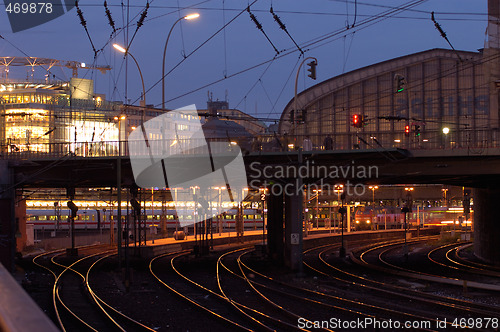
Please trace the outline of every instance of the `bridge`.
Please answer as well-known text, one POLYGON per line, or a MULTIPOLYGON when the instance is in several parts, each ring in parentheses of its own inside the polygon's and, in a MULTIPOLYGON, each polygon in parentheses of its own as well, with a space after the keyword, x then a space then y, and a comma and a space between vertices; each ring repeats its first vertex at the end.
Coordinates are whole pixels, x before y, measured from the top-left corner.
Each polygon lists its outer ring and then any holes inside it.
MULTIPOLYGON (((256 143, 245 138, 226 140, 228 148, 220 153, 230 160, 241 150, 234 147, 236 142, 241 145, 249 186, 254 189, 264 186, 270 190, 267 198, 269 222, 268 229, 269 249, 279 256, 283 254, 289 266, 297 270, 301 256, 300 245, 291 244, 291 233, 302 235, 303 194, 300 189, 303 184, 329 186, 337 184, 363 185, 368 184, 446 184, 474 188, 475 234, 475 252, 477 256, 491 263, 500 264, 500 252, 496 244, 500 233, 500 224, 496 218, 497 204, 500 198, 500 146, 480 144, 463 148, 448 149, 438 148, 403 149, 392 147, 387 149, 373 144, 370 148, 325 150, 322 146, 310 151, 303 151, 293 143, 283 144, 289 142, 301 142, 303 137, 287 137, 285 143, 283 137, 269 136, 256 143), (292 189, 289 194, 272 188, 285 187, 292 189)), ((132 142, 91 142, 50 144, 32 151, 17 151, 11 147, 4 147, 0 163, 3 187, 2 194, 4 207, 11 206, 15 198, 15 189, 26 187, 71 188, 116 187, 118 164, 121 169, 122 186, 130 187, 135 184, 128 151, 132 142)), ((198 163, 200 157, 196 148, 200 142, 178 141, 166 142, 150 142, 159 150, 151 152, 164 155, 174 144, 183 144, 186 154, 168 157, 180 166, 198 163)), ((14 216, 10 215, 8 224, 13 225, 14 216)), ((222 140, 207 140, 212 143, 222 140)))

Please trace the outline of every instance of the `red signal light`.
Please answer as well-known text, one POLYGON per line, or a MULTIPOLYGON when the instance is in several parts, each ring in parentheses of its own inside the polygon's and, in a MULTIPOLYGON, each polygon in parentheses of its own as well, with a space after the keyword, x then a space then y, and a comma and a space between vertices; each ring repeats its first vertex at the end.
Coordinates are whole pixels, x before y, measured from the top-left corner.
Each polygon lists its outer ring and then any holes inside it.
POLYGON ((410 127, 411 126, 407 125, 405 127, 405 136, 409 136, 410 134, 410 127))
POLYGON ((363 125, 363 120, 362 116, 358 114, 354 114, 352 117, 352 126, 357 128, 361 128, 363 125))

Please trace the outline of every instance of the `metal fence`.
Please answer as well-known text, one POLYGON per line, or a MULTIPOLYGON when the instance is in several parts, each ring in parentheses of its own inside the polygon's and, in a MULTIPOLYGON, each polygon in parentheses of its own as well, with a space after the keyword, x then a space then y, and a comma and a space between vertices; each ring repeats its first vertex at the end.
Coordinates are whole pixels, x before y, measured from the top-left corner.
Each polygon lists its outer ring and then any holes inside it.
MULTIPOLYGON (((206 143, 210 142, 210 153, 234 151, 238 144, 243 154, 266 152, 288 152, 297 151, 300 147, 303 151, 350 150, 378 150, 390 148, 397 148, 413 150, 435 150, 466 149, 479 151, 486 148, 496 148, 500 146, 499 132, 488 130, 481 131, 452 133, 445 135, 438 132, 427 135, 428 139, 420 137, 399 137, 394 134, 384 134, 380 137, 364 133, 360 134, 331 135, 331 141, 324 135, 261 135, 257 137, 236 137, 216 139, 178 140, 148 140, 148 147, 144 141, 121 141, 121 156, 130 156, 130 151, 135 156, 141 157, 207 153, 209 150, 206 143)), ((26 145, 5 144, 0 146, 0 159, 9 159, 26 160, 59 158, 64 156, 87 157, 117 157, 120 150, 118 141, 103 141, 99 142, 69 142, 26 145)))

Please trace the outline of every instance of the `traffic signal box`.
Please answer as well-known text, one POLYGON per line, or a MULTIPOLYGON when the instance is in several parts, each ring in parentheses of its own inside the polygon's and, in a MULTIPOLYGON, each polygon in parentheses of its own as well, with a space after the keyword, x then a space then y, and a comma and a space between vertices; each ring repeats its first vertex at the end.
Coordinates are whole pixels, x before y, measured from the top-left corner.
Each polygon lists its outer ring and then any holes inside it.
POLYGON ((466 215, 466 219, 467 219, 469 214, 470 214, 470 200, 471 190, 469 189, 464 189, 463 195, 464 194, 463 200, 463 204, 464 214, 466 215))
POLYGON ((408 125, 406 125, 404 130, 405 134, 405 136, 408 136, 406 137, 410 136, 410 126, 408 125))
POLYGON ((310 67, 306 70, 309 72, 308 77, 313 78, 311 79, 316 80, 316 70, 317 62, 313 60, 314 61, 312 61, 306 64, 310 67))
POLYGON ((352 117, 352 126, 356 128, 362 128, 364 125, 364 116, 360 114, 354 114, 352 117))

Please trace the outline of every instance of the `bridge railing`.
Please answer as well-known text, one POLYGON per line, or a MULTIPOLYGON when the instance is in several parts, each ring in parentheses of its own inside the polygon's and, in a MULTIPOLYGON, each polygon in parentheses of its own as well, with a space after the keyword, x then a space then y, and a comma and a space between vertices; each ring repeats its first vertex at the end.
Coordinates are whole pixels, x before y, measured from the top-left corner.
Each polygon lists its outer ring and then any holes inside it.
MULTIPOLYGON (((207 152, 206 141, 222 143, 224 144, 211 144, 211 152, 217 152, 213 149, 228 151, 238 145, 244 153, 275 152, 287 152, 295 151, 301 148, 305 151, 344 150, 368 150, 372 149, 378 151, 388 148, 397 148, 413 150, 462 149, 477 150, 500 147, 500 138, 497 132, 487 131, 459 132, 445 136, 439 133, 425 137, 434 137, 434 139, 426 139, 419 137, 404 137, 400 139, 394 139, 394 135, 387 133, 382 134, 377 137, 366 134, 362 136, 357 134, 332 135, 330 140, 324 135, 260 135, 256 138, 250 137, 241 137, 198 139, 181 139, 161 140, 149 139, 147 148, 143 140, 120 142, 122 156, 127 156, 131 153, 136 156, 162 156, 176 154, 198 154, 207 152)), ((21 160, 57 158, 67 156, 90 157, 116 157, 119 153, 119 141, 100 141, 98 142, 66 142, 24 145, 16 144, 8 144, 0 145, 0 159, 16 159, 21 160)))

